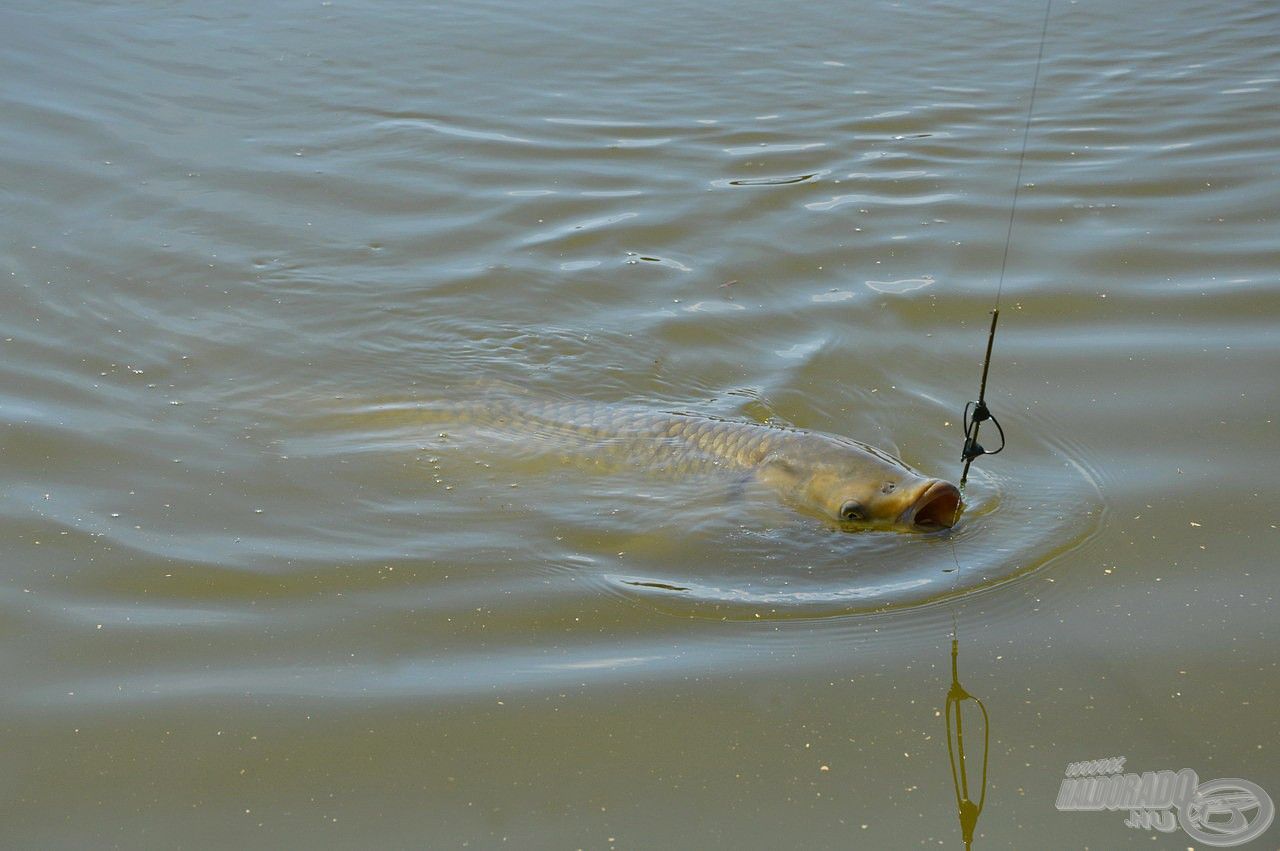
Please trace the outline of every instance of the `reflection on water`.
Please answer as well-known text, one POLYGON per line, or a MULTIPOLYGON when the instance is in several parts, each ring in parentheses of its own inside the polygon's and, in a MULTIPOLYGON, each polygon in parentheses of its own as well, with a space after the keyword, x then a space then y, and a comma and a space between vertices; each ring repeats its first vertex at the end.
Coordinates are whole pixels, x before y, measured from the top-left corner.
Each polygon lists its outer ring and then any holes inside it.
POLYGON ((960 683, 958 665, 959 642, 958 629, 956 627, 951 643, 951 681, 945 700, 945 721, 951 776, 963 841, 966 849, 972 848, 977 822, 985 805, 988 783, 990 721, 986 707, 981 699, 969 693, 960 683), (981 721, 981 739, 974 738, 972 724, 969 729, 969 746, 981 743, 981 775, 970 771, 970 751, 966 743, 963 708, 967 702, 977 706, 981 721), (977 790, 977 801, 973 797, 973 790, 977 790))

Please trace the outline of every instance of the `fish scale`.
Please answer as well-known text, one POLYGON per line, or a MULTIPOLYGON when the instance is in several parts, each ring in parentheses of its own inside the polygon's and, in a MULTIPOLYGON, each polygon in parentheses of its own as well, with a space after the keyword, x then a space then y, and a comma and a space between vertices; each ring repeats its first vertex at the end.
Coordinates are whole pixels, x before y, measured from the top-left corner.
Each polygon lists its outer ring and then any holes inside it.
POLYGON ((721 420, 683 413, 646 411, 623 406, 604 404, 532 401, 527 403, 491 402, 468 406, 470 423, 514 432, 566 438, 631 458, 638 462, 664 461, 673 464, 697 464, 746 469, 758 465, 770 448, 794 441, 797 433, 780 427, 755 423, 721 420))
POLYGON ((921 474, 886 452, 842 436, 762 423, 728 420, 688 413, 648 409, 635 405, 490 397, 478 401, 451 403, 402 403, 365 408, 365 416, 376 416, 384 425, 414 429, 432 423, 452 422, 506 435, 519 451, 545 452, 602 466, 622 464, 679 474, 717 470, 744 473, 773 488, 783 500, 803 511, 843 524, 889 528, 928 529, 953 525, 959 515, 962 500, 956 486, 921 474))

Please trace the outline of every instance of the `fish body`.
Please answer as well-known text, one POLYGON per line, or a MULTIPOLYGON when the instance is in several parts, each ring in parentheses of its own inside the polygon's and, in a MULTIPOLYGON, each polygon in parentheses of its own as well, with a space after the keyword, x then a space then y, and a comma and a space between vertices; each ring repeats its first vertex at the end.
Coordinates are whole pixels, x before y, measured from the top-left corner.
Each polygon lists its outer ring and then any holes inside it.
POLYGON ((576 454, 678 473, 723 470, 748 475, 773 489, 789 505, 847 528, 888 528, 923 532, 953 526, 962 509, 961 494, 953 484, 924 475, 888 453, 842 436, 760 423, 722 419, 695 414, 589 402, 519 399, 456 403, 444 405, 380 407, 381 411, 474 425, 519 436, 529 448, 546 447, 565 454, 576 454))

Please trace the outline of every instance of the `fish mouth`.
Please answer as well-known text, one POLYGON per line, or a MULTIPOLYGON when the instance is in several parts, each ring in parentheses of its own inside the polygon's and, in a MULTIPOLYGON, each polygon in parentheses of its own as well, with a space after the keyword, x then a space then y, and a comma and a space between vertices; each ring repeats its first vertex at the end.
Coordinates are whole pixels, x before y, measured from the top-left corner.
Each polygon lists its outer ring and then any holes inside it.
POLYGON ((940 480, 934 480, 928 484, 912 506, 903 514, 901 521, 915 529, 928 531, 952 527, 958 518, 962 507, 961 494, 956 486, 948 482, 940 480))

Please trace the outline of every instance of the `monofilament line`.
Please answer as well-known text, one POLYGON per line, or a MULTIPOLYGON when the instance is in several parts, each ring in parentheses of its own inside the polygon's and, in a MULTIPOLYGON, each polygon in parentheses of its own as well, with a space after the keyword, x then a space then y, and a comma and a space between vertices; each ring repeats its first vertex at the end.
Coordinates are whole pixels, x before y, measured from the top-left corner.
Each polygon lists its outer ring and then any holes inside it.
MULTIPOLYGON (((979 394, 979 405, 984 399, 995 329, 995 323, 999 313, 1000 302, 1010 249, 1017 204, 1022 182, 1022 176, 1039 79, 1047 36, 1047 28, 1051 16, 1052 0, 1046 0, 1045 10, 1024 130, 1008 224, 993 314, 993 319, 988 341, 979 394)), ((957 590, 961 571, 954 537, 948 536, 955 567, 952 591, 957 590)), ((966 457, 960 485, 962 493, 972 458, 966 457)), ((953 609, 953 639, 956 631, 955 614, 953 609)), ((978 430, 974 430, 974 444, 978 430)))
POLYGON ((1033 82, 1027 113, 1012 202, 999 278, 995 307, 999 307, 1010 249, 1017 204, 1022 181, 1021 177, 1028 144, 1030 126, 1032 121, 1040 71, 1044 52, 1048 24, 1050 19, 1052 0, 1047 0, 1033 82))

